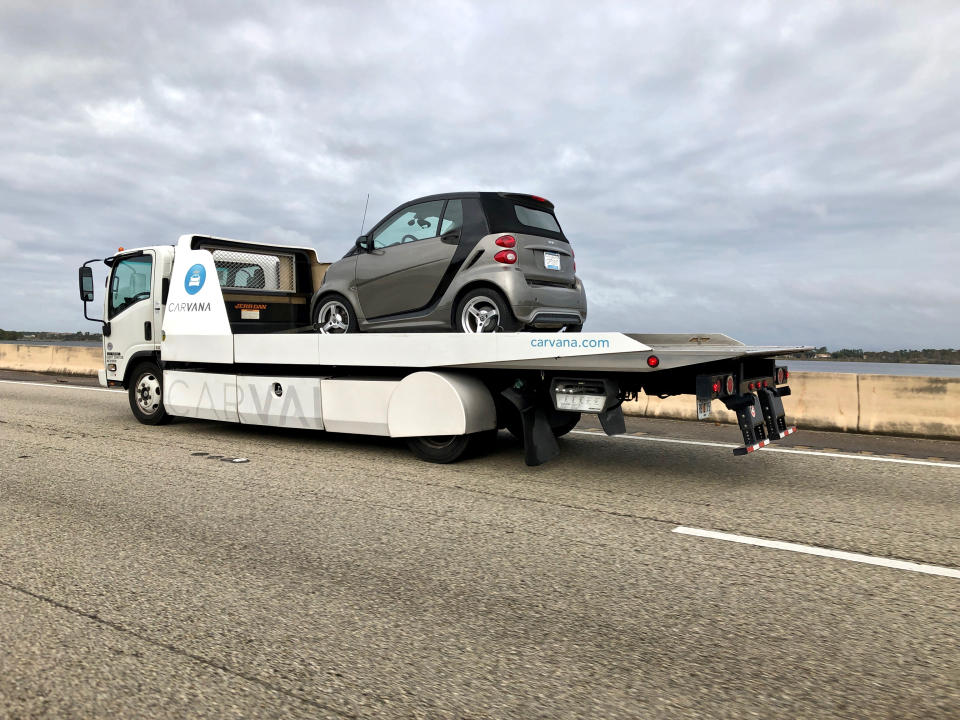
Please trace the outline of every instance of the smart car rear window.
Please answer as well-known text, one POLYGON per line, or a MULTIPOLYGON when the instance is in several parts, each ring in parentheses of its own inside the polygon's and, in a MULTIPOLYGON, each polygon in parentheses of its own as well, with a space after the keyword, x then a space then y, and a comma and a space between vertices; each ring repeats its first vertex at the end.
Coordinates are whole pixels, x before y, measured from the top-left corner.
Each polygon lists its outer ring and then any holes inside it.
POLYGON ((517 218, 523 224, 536 228, 558 233, 562 232, 559 225, 553 215, 547 212, 530 208, 520 205, 515 205, 514 207, 517 218))

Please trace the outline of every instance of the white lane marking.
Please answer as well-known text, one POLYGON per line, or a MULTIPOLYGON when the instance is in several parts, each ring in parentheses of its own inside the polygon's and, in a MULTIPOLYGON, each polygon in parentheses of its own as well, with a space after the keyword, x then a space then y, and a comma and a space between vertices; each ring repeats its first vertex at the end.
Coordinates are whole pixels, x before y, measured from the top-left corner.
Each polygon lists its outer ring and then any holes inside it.
MULTIPOLYGON (((802 450, 787 448, 781 448, 766 446, 754 454, 769 453, 780 453, 804 455, 833 458, 840 458, 866 461, 895 463, 902 464, 952 468, 960 468, 960 464, 943 462, 859 455, 846 453, 829 453, 810 450, 802 450)), ((711 447, 733 448, 740 447, 734 444, 647 436, 623 435, 616 435, 615 438, 620 439, 653 442, 660 442, 711 447)), ((601 433, 573 429, 572 433, 595 436, 603 434, 601 433)))
POLYGON ((681 526, 677 526, 671 532, 700 537, 734 542, 780 550, 785 550, 807 554, 921 573, 960 579, 960 570, 957 569, 874 556, 788 542, 779 541, 681 526))
POLYGON ((109 393, 125 392, 122 390, 114 390, 106 388, 85 386, 78 386, 62 384, 46 383, 41 383, 24 381, 0 380, 0 383, 11 384, 36 386, 40 387, 83 390, 92 391, 111 392, 109 393))

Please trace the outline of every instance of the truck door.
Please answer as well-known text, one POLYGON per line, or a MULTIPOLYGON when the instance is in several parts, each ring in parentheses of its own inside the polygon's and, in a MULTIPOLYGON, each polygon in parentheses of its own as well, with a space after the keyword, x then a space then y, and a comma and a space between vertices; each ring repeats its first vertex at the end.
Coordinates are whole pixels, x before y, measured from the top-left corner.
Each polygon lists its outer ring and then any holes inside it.
POLYGON ((155 259, 153 251, 143 251, 136 254, 120 257, 113 265, 110 277, 106 302, 107 308, 107 319, 110 324, 110 334, 105 340, 107 379, 122 380, 129 359, 136 353, 142 351, 154 351, 159 345, 159 327, 156 321, 157 310, 153 298, 153 291, 159 289, 154 277, 155 259))

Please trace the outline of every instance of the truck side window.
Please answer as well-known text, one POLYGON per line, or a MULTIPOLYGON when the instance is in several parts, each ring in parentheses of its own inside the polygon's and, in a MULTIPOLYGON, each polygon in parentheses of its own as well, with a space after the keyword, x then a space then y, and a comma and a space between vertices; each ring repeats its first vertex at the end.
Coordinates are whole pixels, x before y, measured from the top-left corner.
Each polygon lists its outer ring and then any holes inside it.
POLYGON ((109 317, 113 317, 127 308, 150 297, 151 291, 152 259, 148 256, 138 256, 120 261, 114 268, 112 273, 109 297, 109 317))

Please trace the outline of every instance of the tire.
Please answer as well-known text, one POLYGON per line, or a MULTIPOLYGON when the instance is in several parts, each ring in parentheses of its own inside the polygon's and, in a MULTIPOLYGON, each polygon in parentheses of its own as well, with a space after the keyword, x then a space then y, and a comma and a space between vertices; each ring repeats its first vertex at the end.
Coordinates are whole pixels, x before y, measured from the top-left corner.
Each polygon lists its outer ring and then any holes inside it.
POLYGON ((441 464, 447 464, 459 460, 469 449, 472 439, 470 435, 456 435, 452 436, 437 436, 408 438, 408 446, 415 456, 424 461, 441 464))
POLYGON ((145 362, 136 366, 131 374, 131 380, 128 386, 128 397, 130 406, 134 415, 139 422, 148 425, 157 425, 169 422, 171 416, 167 413, 163 402, 162 373, 155 362, 145 362))
POLYGON ((567 434, 575 428, 581 419, 581 415, 578 411, 577 413, 569 413, 573 416, 550 424, 555 437, 559 438, 567 434))
POLYGON ((489 430, 457 436, 441 436, 409 438, 407 442, 410 449, 419 459, 440 464, 446 464, 451 463, 470 455, 486 453, 493 451, 496 445, 499 433, 497 427, 489 430))
POLYGON ((317 305, 313 320, 316 331, 322 334, 342 334, 358 332, 358 323, 356 315, 349 301, 343 295, 333 293, 323 297, 317 305))
POLYGON ((571 333, 580 333, 582 330, 582 324, 571 324, 564 327, 564 332, 571 333))
POLYGON ((517 332, 520 328, 520 324, 514 317, 509 304, 501 292, 491 288, 482 287, 470 291, 463 296, 457 304, 454 316, 454 331, 465 333, 496 332, 517 332))

